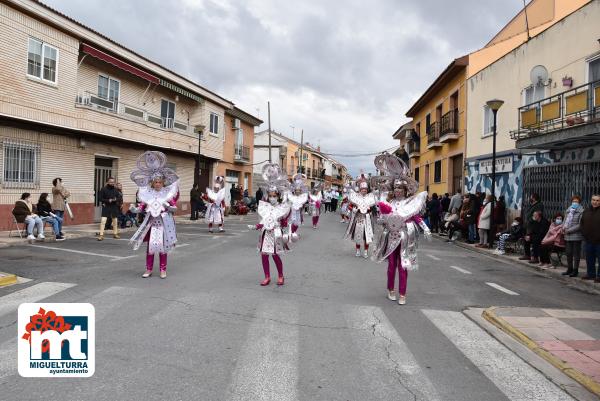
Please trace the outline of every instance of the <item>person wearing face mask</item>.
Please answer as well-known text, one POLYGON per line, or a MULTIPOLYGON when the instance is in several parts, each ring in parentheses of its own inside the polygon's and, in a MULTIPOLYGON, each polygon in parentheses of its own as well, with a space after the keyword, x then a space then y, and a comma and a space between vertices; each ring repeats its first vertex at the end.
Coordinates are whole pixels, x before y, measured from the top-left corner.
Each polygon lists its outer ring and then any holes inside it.
POLYGON ((525 241, 531 244, 531 258, 529 263, 534 264, 540 263, 539 257, 540 253, 541 242, 545 236, 549 228, 550 224, 543 216, 541 211, 537 210, 539 211, 534 212, 532 221, 529 224, 526 229, 525 241))
POLYGON ((225 232, 223 227, 224 221, 225 197, 224 177, 218 176, 214 179, 213 189, 207 187, 204 199, 208 204, 205 216, 205 220, 208 224, 208 230, 211 234, 213 231, 213 223, 219 226, 219 232, 225 232))
POLYGON ((99 234, 97 238, 98 242, 104 240, 104 232, 108 218, 111 219, 113 232, 113 236, 116 240, 120 238, 118 231, 118 224, 117 219, 120 213, 120 207, 123 201, 122 194, 116 187, 114 177, 109 177, 105 185, 101 190, 99 194, 99 198, 102 206, 102 210, 99 234))
POLYGON ((506 242, 516 242, 525 236, 525 231, 520 217, 516 217, 512 223, 508 230, 497 234, 498 242, 497 248, 494 253, 500 255, 504 255, 506 242))
POLYGON ((363 258, 368 258, 368 253, 369 245, 373 240, 373 225, 371 208, 377 204, 377 200, 373 193, 369 193, 369 186, 365 176, 362 174, 357 180, 358 192, 351 192, 349 195, 349 201, 352 205, 352 213, 349 224, 344 237, 346 239, 351 239, 355 244, 356 252, 355 257, 361 257, 361 245, 364 244, 363 258))
POLYGON ((147 243, 146 258, 146 271, 142 274, 142 278, 149 278, 152 274, 155 253, 159 255, 160 278, 165 280, 167 267, 167 254, 175 248, 177 241, 175 223, 173 216, 177 209, 176 204, 179 198, 179 178, 175 172, 166 166, 167 158, 162 152, 148 151, 139 156, 137 162, 137 169, 131 173, 131 179, 139 186, 138 195, 140 202, 139 208, 146 212, 145 218, 130 240, 135 251, 145 242, 147 243))
POLYGON ((314 188, 312 189, 312 193, 310 194, 308 199, 312 217, 312 221, 313 229, 317 229, 320 213, 321 204, 323 199, 320 184, 316 184, 314 188))
POLYGON ((261 255, 261 260, 265 279, 259 285, 266 286, 271 283, 270 273, 269 256, 271 256, 276 266, 278 273, 277 285, 284 285, 283 264, 281 256, 288 248, 287 244, 290 242, 292 235, 282 231, 288 227, 287 219, 291 211, 290 202, 280 202, 279 196, 287 191, 289 184, 279 165, 275 164, 266 164, 263 168, 263 178, 267 184, 265 192, 267 195, 267 201, 263 200, 259 201, 258 213, 261 218, 260 224, 254 225, 249 225, 248 228, 260 231, 258 246, 257 248, 261 255))
POLYGON ((592 194, 590 205, 584 212, 581 221, 581 229, 585 243, 587 274, 583 279, 586 280, 593 280, 598 283, 600 280, 600 271, 597 270, 597 261, 600 266, 600 193, 592 194))
POLYGON ((562 252, 565 248, 565 242, 563 228, 563 216, 561 213, 557 213, 554 217, 546 234, 541 243, 540 254, 540 269, 553 268, 550 259, 551 252, 562 252))
POLYGON ((565 213, 566 217, 562 226, 562 229, 566 244, 567 266, 567 270, 561 274, 571 277, 577 277, 578 273, 581 256, 581 249, 583 238, 581 230, 581 221, 584 210, 581 204, 581 197, 578 195, 574 195, 571 199, 571 204, 565 213))
POLYGON ((290 202, 291 210, 291 232, 295 239, 298 239, 298 232, 299 227, 303 222, 303 216, 302 212, 304 205, 308 200, 308 189, 305 184, 305 177, 301 174, 297 174, 293 176, 292 183, 292 191, 286 193, 286 199, 290 202))
POLYGON ((427 238, 430 239, 431 233, 419 213, 424 209, 427 197, 427 191, 415 194, 418 189, 418 184, 410 175, 409 169, 402 160, 393 155, 385 154, 378 156, 375 160, 375 165, 386 175, 375 178, 380 182, 380 187, 387 185, 381 182, 383 176, 393 182, 393 191, 389 192, 386 200, 378 203, 380 214, 378 221, 384 229, 380 231, 372 257, 372 261, 381 262, 386 259, 388 264, 387 277, 387 298, 402 305, 406 303, 407 280, 408 272, 418 270, 417 255, 418 227, 422 228, 427 238), (397 298, 394 289, 396 270, 399 274, 398 289, 398 296, 397 298))
MULTIPOLYGON (((540 199, 539 194, 533 193, 529 198, 529 205, 525 211, 523 219, 524 228, 527 231, 529 227, 534 221, 533 217, 534 213, 539 211, 543 218, 544 212, 544 206, 540 199)), ((519 260, 532 260, 531 249, 532 243, 525 238, 524 245, 524 255, 519 258, 519 260)))

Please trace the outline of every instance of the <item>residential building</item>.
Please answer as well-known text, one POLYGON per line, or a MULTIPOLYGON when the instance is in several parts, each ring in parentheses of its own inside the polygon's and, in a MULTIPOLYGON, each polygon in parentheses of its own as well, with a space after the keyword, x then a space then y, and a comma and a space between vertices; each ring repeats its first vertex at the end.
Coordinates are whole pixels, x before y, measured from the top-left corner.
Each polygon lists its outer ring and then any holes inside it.
MULTIPOLYGON (((231 101, 169 70, 41 3, 28 0, 7 0, 0 3, 0 145, 1 189, 0 196, 0 229, 6 229, 11 225, 13 204, 22 192, 30 192, 36 200, 41 192, 51 192, 53 179, 60 176, 71 193, 70 204, 74 214, 74 220, 67 219, 66 224, 90 223, 99 217, 100 203, 96 194, 110 175, 123 184, 125 203, 135 202, 136 187, 128 176, 134 168, 137 156, 147 150, 159 150, 165 153, 171 166, 180 176, 181 197, 179 210, 182 214, 189 210, 189 189, 196 180, 204 188, 216 173, 215 163, 228 157, 224 153, 226 112, 234 117, 238 114, 231 101)), ((253 125, 257 119, 243 117, 253 125)))
POLYGON ((404 125, 394 133, 394 137, 401 140, 410 159, 410 168, 419 184, 419 190, 442 194, 447 192, 451 193, 462 187, 463 167, 463 157, 466 140, 466 89, 465 85, 469 60, 469 55, 453 60, 406 113, 407 117, 412 118, 412 122, 408 125, 404 125))
POLYGON ((497 116, 497 161, 496 196, 504 195, 513 215, 519 214, 523 204, 532 192, 540 193, 549 214, 565 208, 572 194, 578 193, 589 199, 590 194, 599 190, 600 162, 600 38, 600 2, 594 0, 581 7, 480 71, 468 79, 469 97, 467 126, 468 130, 466 191, 489 191, 490 187, 493 117, 486 105, 487 100, 497 98, 505 101, 497 116))
POLYGON ((215 162, 215 175, 223 176, 225 180, 226 192, 226 203, 230 205, 230 190, 233 184, 238 187, 251 191, 252 185, 254 136, 254 128, 262 124, 263 121, 236 107, 225 111, 226 118, 224 124, 225 136, 223 148, 223 156, 221 160, 215 162))

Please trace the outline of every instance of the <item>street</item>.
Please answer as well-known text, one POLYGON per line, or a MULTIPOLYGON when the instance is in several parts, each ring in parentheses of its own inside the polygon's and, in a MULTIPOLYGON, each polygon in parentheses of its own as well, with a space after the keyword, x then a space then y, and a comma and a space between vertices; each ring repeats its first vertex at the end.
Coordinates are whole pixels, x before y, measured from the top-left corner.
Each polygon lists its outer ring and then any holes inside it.
MULTIPOLYGON (((472 307, 513 306, 600 311, 596 296, 572 289, 539 273, 433 239, 431 243, 421 239, 419 253, 419 272, 409 272, 407 302, 403 307, 386 299, 386 265, 355 257, 353 244, 342 239, 346 225, 339 222, 339 214, 323 214, 318 231, 306 224, 300 229, 301 239, 283 259, 286 285, 261 287, 262 270, 256 248, 257 234, 246 226, 257 222, 257 215, 228 217, 225 233, 209 234, 203 221, 178 223, 178 249, 169 257, 168 278, 160 280, 156 263, 153 277, 144 280, 144 251, 133 252, 127 241, 130 233, 115 241, 109 234, 103 242, 88 238, 0 249, 0 270, 32 280, 0 289, 0 399, 7 400, 75 399, 90 400, 457 400, 465 401, 502 400, 572 400, 571 396, 473 322, 463 311, 472 307), (96 308, 96 371, 89 379, 36 379, 20 377, 17 372, 16 349, 16 309, 21 302, 91 302, 96 308)), ((275 267, 271 260, 271 276, 276 277, 275 267)))

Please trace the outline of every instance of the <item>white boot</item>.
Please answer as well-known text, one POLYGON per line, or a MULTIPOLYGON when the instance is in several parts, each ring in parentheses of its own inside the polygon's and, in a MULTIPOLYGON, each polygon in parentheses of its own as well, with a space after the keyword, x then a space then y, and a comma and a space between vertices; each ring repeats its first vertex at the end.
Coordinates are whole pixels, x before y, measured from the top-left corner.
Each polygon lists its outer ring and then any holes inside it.
POLYGON ((388 290, 387 298, 392 301, 396 301, 397 299, 396 295, 394 290, 388 290))
POLYGON ((398 304, 401 305, 405 305, 406 303, 406 296, 400 295, 398 299, 398 304))
POLYGON ((357 248, 355 256, 358 257, 362 256, 361 255, 361 252, 359 248, 358 250, 357 248))
POLYGON ((368 251, 366 248, 363 253, 363 256, 365 259, 368 258, 368 251))
POLYGON ((35 236, 33 234, 29 234, 27 237, 27 240, 30 242, 34 242, 35 240, 35 236))

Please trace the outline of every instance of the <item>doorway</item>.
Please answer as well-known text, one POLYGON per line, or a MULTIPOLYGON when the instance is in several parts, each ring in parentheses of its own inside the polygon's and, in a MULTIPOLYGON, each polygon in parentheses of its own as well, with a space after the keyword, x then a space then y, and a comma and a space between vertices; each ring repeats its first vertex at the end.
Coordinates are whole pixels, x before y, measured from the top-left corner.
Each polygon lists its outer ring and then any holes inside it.
POLYGON ((452 179, 451 181, 452 185, 451 189, 452 193, 456 193, 457 189, 463 189, 463 154, 451 157, 451 164, 450 162, 451 168, 452 179))
POLYGON ((424 185, 425 191, 429 192, 429 183, 430 169, 430 165, 426 163, 425 168, 424 185))
POLYGON ((94 178, 94 221, 96 222, 100 221, 102 208, 99 196, 100 191, 105 185, 109 177, 113 176, 113 163, 114 159, 101 157, 95 157, 94 178))

